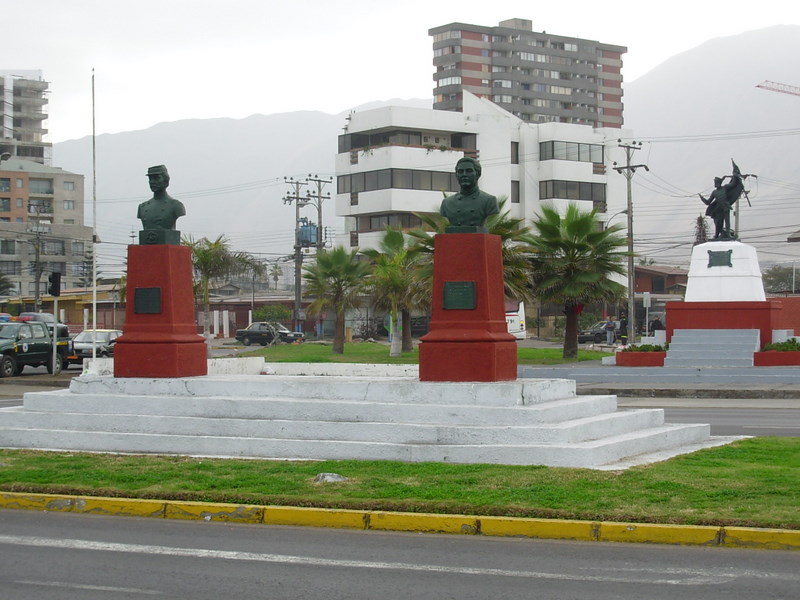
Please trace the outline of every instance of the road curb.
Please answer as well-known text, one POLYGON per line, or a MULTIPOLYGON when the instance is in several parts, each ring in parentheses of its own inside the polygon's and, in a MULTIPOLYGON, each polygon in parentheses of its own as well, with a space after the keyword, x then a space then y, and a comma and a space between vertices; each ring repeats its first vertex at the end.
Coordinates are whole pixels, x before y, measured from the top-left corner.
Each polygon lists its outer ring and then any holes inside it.
POLYGON ((0 508, 91 514, 214 521, 274 525, 303 526, 426 533, 438 533, 568 540, 713 546, 735 548, 791 550, 800 550, 800 530, 794 530, 636 523, 439 514, 253 505, 84 496, 9 492, 0 492, 0 508))

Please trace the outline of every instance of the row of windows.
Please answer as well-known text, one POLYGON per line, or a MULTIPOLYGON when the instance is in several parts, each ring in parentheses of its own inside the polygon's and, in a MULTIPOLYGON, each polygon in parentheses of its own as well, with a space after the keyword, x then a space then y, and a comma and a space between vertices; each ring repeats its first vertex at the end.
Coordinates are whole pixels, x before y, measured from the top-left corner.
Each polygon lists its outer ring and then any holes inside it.
POLYGON ((408 189, 434 191, 449 191, 454 192, 460 189, 455 173, 406 169, 384 169, 376 171, 371 171, 340 176, 337 179, 337 193, 354 193, 386 189, 408 189))
MULTIPOLYGON (((52 203, 46 200, 37 199, 29 200, 28 212, 31 214, 52 213, 52 203)), ((11 198, 0 198, 0 212, 11 212, 11 198)), ((64 210, 75 210, 75 200, 63 200, 63 206, 64 210)), ((16 198, 15 206, 19 209, 24 207, 24 199, 20 198, 16 198)))
POLYGON ((549 63, 558 65, 569 66, 577 63, 571 59, 566 57, 526 52, 521 52, 515 51, 511 54, 525 61, 545 63, 549 63))
POLYGON ((457 39, 461 37, 461 31, 457 30, 451 30, 440 33, 433 35, 433 43, 444 41, 450 39, 457 39))
POLYGON ((382 214, 359 216, 357 220, 357 231, 361 233, 385 230, 387 226, 397 229, 408 229, 422 227, 422 222, 418 217, 410 213, 385 213, 382 214))
MULTIPOLYGON (((64 240, 42 240, 40 244, 40 250, 42 254, 49 255, 65 255, 65 244, 64 240)), ((17 240, 9 239, 4 239, 0 241, 0 254, 9 255, 14 255, 18 253, 18 244, 22 243, 17 240)), ((83 256, 85 252, 85 245, 83 241, 71 241, 72 256, 83 256)))
POLYGON ((573 142, 559 141, 540 142, 540 160, 565 160, 585 162, 600 163, 604 163, 604 145, 573 142))
POLYGON ((539 196, 540 200, 553 199, 558 199, 592 201, 594 203, 605 203, 606 197, 606 184, 585 182, 557 180, 548 180, 539 182, 539 196))
POLYGON ((461 84, 461 76, 450 76, 452 77, 447 77, 439 79, 437 83, 438 86, 457 85, 461 84))
MULTIPOLYGON (((29 181, 29 187, 30 193, 41 194, 53 194, 53 180, 47 179, 37 179, 31 178, 29 181)), ((10 178, 0 178, 0 192, 11 192, 11 182, 10 178)), ((75 191, 75 181, 63 181, 62 186, 64 191, 75 191)), ((16 178, 16 189, 24 189, 24 179, 16 178)))
MULTIPOLYGON (((340 135, 338 139, 338 152, 343 153, 353 150, 388 145, 398 145, 421 146, 426 143, 430 143, 430 139, 426 139, 440 134, 424 133, 420 131, 396 130, 387 132, 367 133, 356 133, 340 135)), ((449 134, 442 133, 441 137, 450 136, 450 146, 454 148, 475 150, 478 137, 474 134, 461 134, 457 133, 449 134)))
MULTIPOLYGON (((22 261, 10 261, 2 260, 0 263, 0 274, 9 275, 22 275, 22 261)), ((68 264, 64 262, 41 262, 43 272, 47 273, 52 272, 60 273, 63 275, 67 274, 67 268, 68 264)), ((84 275, 88 269, 86 264, 82 263, 69 263, 70 274, 74 276, 80 277, 84 275)), ((32 261, 26 269, 28 273, 33 274, 34 264, 32 261)))

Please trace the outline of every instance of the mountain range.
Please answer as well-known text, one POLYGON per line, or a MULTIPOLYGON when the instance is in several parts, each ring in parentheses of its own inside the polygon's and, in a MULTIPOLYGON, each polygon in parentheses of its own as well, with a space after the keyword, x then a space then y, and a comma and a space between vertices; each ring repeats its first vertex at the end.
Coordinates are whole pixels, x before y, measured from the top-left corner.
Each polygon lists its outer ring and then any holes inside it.
MULTIPOLYGON (((647 164, 649 171, 638 169, 634 177, 634 239, 637 253, 659 264, 688 265, 695 220, 705 210, 697 195, 711 192, 714 177, 731 173, 731 158, 746 172, 759 176, 747 179, 751 207, 743 197, 740 232, 743 240, 756 246, 763 261, 791 261, 800 251, 785 241, 788 234, 800 228, 800 183, 795 180, 800 119, 800 97, 754 87, 765 80, 800 86, 800 26, 776 26, 728 37, 716 38, 666 61, 643 76, 624 85, 625 126, 643 146, 635 155, 636 164, 647 164)), ((188 214, 177 223, 185 236, 215 238, 223 233, 234 247, 273 260, 292 253, 295 207, 283 200, 293 190, 283 178, 333 177, 338 136, 349 112, 334 115, 312 111, 300 111, 235 119, 185 120, 161 123, 144 130, 97 136, 96 141, 96 202, 98 236, 104 243, 97 254, 105 272, 119 271, 130 235, 139 229, 135 206, 150 196, 145 175, 149 165, 167 164, 171 177, 170 194, 184 202, 188 214)), ((86 176, 87 198, 92 199, 92 138, 88 137, 54 144, 54 165, 86 176)), ((323 225, 340 232, 343 224, 334 212, 335 181, 322 189, 332 197, 324 203, 323 225)), ((384 103, 430 107, 431 99, 395 99, 354 108, 361 111, 384 103)), ((308 206, 300 214, 316 220, 316 209, 308 206)), ((91 199, 87 201, 87 221, 91 221, 91 199)))

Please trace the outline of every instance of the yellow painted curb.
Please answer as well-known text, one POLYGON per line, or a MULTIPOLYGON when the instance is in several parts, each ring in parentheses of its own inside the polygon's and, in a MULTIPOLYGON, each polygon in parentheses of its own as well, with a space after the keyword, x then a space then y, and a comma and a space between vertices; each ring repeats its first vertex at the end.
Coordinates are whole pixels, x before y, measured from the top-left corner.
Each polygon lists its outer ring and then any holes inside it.
POLYGON ((59 495, 28 493, 0 492, 0 508, 57 511, 68 512, 72 510, 72 504, 74 497, 59 495))
POLYGON ((213 503, 172 501, 166 503, 165 518, 248 523, 263 523, 264 506, 213 503))
POLYGON ((112 515, 304 526, 496 536, 517 536, 535 538, 592 541, 672 544, 791 550, 800 550, 800 531, 796 530, 649 524, 501 517, 481 517, 465 515, 443 515, 427 513, 395 513, 391 512, 193 502, 184 502, 9 492, 0 492, 0 509, 18 509, 112 515))
POLYGON ((161 518, 165 516, 165 502, 157 500, 93 497, 83 496, 73 498, 72 511, 81 513, 126 516, 154 517, 161 518))
POLYGON ((306 526, 360 529, 365 529, 366 511, 338 509, 323 509, 303 507, 265 506, 264 524, 277 525, 306 526))
POLYGON ((610 522, 601 522, 599 528, 598 541, 671 544, 686 545, 718 545, 720 531, 720 527, 659 524, 645 524, 610 522))
POLYGON ((581 521, 502 517, 479 517, 481 534, 491 536, 514 536, 549 539, 566 539, 591 541, 596 539, 596 523, 585 521, 581 521))
POLYGON ((479 531, 477 518, 463 515, 443 515, 424 513, 405 513, 369 512, 369 529, 396 531, 408 531, 432 533, 477 534, 479 531))
POLYGON ((800 531, 795 530, 765 529, 738 527, 723 527, 722 545, 730 547, 793 550, 800 550, 800 531))

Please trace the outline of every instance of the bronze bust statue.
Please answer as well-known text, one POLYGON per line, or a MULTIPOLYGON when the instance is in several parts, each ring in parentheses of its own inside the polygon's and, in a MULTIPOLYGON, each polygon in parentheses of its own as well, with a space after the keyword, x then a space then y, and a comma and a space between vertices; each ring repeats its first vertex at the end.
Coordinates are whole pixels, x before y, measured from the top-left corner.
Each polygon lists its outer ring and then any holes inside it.
POLYGON ((168 195, 166 191, 170 180, 169 174, 165 165, 158 165, 148 168, 147 175, 153 196, 150 200, 139 204, 137 216, 142 222, 143 230, 140 234, 140 244, 155 244, 159 243, 180 244, 180 237, 179 232, 175 231, 175 225, 178 218, 186 214, 184 204, 168 195))
POLYGON ((457 162, 455 170, 461 191, 444 199, 441 205, 440 213, 449 220, 451 227, 456 228, 472 227, 476 232, 482 228, 487 217, 498 213, 499 209, 496 197, 481 191, 478 187, 477 182, 481 175, 481 165, 476 159, 469 157, 464 157, 457 162))

